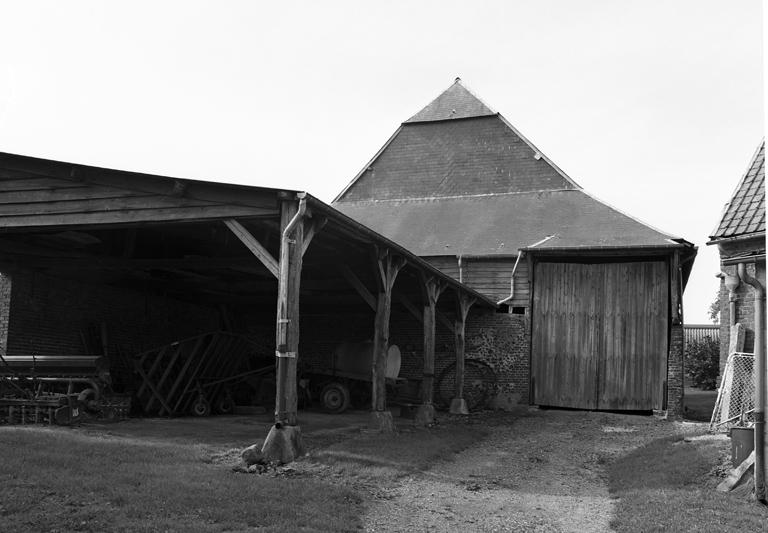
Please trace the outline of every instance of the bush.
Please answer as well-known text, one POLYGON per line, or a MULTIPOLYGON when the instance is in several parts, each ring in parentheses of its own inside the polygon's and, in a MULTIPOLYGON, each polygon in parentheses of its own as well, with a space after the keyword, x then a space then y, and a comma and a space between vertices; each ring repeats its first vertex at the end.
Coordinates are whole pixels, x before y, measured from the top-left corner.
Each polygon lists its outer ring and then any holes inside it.
POLYGON ((702 340, 693 341, 686 344, 685 357, 686 370, 692 385, 704 390, 713 390, 717 388, 717 382, 719 371, 719 342, 706 335, 702 340))

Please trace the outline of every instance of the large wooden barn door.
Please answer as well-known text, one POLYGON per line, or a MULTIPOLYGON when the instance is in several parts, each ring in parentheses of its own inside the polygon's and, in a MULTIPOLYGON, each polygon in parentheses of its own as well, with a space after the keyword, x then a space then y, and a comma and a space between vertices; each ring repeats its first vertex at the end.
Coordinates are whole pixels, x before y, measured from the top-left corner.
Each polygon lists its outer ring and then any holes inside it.
POLYGON ((637 262, 605 265, 604 306, 603 326, 599 362, 598 409, 637 410, 661 409, 667 368, 668 280, 666 263, 660 262, 637 262))
POLYGON ((541 263, 536 264, 533 309, 532 378, 534 404, 589 409, 646 410, 661 408, 666 371, 668 299, 667 267, 663 261, 601 264, 541 263))
POLYGON ((539 263, 536 267, 533 311, 534 315, 532 346, 532 369, 535 403, 541 405, 590 409, 597 409, 595 389, 597 383, 599 339, 596 323, 602 290, 601 272, 592 265, 557 263, 539 263))

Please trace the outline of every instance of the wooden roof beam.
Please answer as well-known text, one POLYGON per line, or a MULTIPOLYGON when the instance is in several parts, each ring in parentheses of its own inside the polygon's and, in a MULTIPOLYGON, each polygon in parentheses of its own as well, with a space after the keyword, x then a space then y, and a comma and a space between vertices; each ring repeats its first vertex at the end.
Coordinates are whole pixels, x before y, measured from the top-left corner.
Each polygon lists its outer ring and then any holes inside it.
POLYGON ((228 219, 223 221, 230 230, 275 277, 279 279, 279 267, 277 261, 269 252, 244 226, 234 219, 228 219))

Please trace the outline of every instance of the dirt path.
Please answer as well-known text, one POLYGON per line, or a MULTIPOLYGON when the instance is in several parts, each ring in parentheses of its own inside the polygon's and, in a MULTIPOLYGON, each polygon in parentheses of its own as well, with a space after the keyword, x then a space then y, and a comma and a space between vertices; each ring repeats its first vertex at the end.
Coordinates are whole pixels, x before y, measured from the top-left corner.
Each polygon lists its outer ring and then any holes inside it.
POLYGON ((533 410, 510 424, 495 425, 489 437, 479 444, 421 474, 403 479, 397 486, 383 494, 370 508, 365 521, 365 531, 534 531, 591 532, 610 531, 613 502, 608 492, 605 467, 614 458, 650 440, 695 428, 644 417, 600 413, 533 410))

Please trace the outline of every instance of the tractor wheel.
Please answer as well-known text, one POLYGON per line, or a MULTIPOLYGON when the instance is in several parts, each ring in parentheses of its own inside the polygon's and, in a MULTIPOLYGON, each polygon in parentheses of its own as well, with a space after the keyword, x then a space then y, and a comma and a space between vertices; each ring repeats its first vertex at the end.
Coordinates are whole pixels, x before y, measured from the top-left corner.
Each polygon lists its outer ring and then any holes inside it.
POLYGON ((339 414, 343 412, 349 408, 350 404, 350 394, 349 389, 345 384, 338 382, 331 382, 324 387, 320 395, 322 406, 327 412, 339 414))

